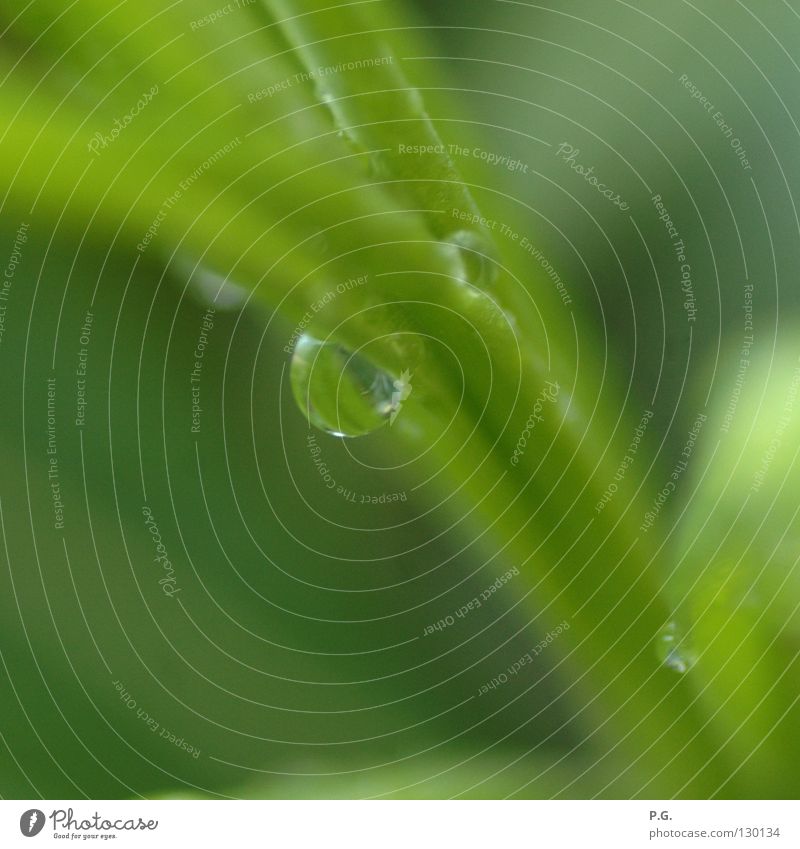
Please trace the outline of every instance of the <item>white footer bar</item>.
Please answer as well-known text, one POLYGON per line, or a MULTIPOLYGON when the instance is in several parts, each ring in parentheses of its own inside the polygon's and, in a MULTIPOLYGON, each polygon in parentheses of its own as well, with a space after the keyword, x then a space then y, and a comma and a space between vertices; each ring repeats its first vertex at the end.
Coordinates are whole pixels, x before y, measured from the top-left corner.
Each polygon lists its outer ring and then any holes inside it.
POLYGON ((800 805, 795 802, 751 801, 683 801, 679 802, 571 801, 453 801, 90 801, 1 801, 0 806, 0 847, 79 844, 154 847, 302 847, 332 849, 426 849, 430 847, 456 847, 460 849, 513 849, 517 847, 578 847, 582 849, 644 847, 800 847, 800 805))

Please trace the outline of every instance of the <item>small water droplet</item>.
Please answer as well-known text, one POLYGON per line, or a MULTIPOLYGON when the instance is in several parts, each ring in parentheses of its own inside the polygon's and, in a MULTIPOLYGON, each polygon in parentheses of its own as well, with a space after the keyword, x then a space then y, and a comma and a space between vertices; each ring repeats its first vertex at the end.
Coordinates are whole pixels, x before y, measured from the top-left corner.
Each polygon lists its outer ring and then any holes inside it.
POLYGON ((208 274, 195 279, 195 284, 201 297, 205 296, 216 308, 225 311, 233 311, 239 309, 246 302, 248 295, 247 289, 210 271, 208 274))
POLYGON ((336 101, 336 98, 332 92, 324 85, 319 82, 315 82, 314 89, 315 96, 323 103, 329 106, 336 101))
POLYGON ((234 282, 228 277, 221 274, 205 265, 195 263, 187 255, 178 255, 173 260, 173 268, 180 277, 189 279, 188 292, 193 298, 204 306, 212 306, 221 311, 232 311, 240 309, 246 302, 249 293, 246 288, 234 282))
POLYGON ((681 674, 686 672, 694 665, 695 659, 694 653, 688 643, 687 639, 676 622, 672 620, 657 637, 656 652, 659 660, 665 667, 681 674))
POLYGON ((393 423, 411 392, 411 373, 406 371, 394 377, 372 363, 367 356, 354 352, 335 342, 323 342, 305 333, 296 343, 291 364, 291 380, 294 396, 301 410, 312 425, 332 435, 342 437, 358 437, 374 432, 388 422, 393 423))
POLYGON ((364 154, 365 152, 364 148, 359 139, 355 131, 350 127, 337 124, 337 138, 344 142, 350 150, 357 154, 364 154))
POLYGON ((384 150, 373 151, 369 156, 368 167, 368 172, 371 179, 377 181, 385 181, 393 178, 390 159, 384 150))
POLYGON ((465 279, 470 283, 481 288, 491 286, 497 278, 498 268, 494 247, 488 238, 473 230, 460 230, 447 236, 447 240, 457 247, 464 269, 465 279))
POLYGON ((355 153, 364 153, 365 151, 357 132, 350 124, 347 119, 347 114, 339 99, 330 90, 319 84, 315 88, 316 96, 327 109, 333 121, 336 131, 337 138, 345 142, 355 153))

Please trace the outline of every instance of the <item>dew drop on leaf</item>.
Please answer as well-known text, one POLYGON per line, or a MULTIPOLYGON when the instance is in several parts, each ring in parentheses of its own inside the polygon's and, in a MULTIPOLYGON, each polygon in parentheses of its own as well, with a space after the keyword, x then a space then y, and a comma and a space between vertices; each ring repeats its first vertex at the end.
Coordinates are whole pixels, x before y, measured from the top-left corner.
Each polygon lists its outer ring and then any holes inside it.
POLYGON ((393 423, 411 393, 413 375, 406 371, 394 377, 371 362, 369 358, 335 342, 321 341, 305 333, 296 343, 291 362, 290 377, 294 397, 310 424, 332 435, 340 437, 357 437, 371 433, 389 423, 393 423))
POLYGON ((222 311, 233 311, 239 309, 247 300, 249 292, 246 288, 206 268, 199 268, 193 277, 191 283, 193 293, 201 302, 209 304, 222 311))
POLYGON ((385 151, 374 151, 370 154, 368 164, 368 171, 369 175, 372 180, 381 182, 391 180, 393 175, 390 161, 385 151))
POLYGON ((185 254, 177 254, 172 260, 172 271, 181 282, 188 278, 187 294, 204 307, 212 306, 221 311, 234 311, 240 309, 248 300, 249 291, 230 278, 203 264, 195 261, 185 254))
POLYGON ((346 112, 335 95, 325 87, 317 85, 315 91, 317 97, 327 109, 333 121, 336 131, 337 138, 343 141, 356 153, 364 153, 365 149, 358 136, 357 130, 350 126, 347 120, 346 112))
POLYGON ((489 239, 474 231, 464 229, 448 235, 447 240, 453 244, 458 249, 467 282, 481 288, 491 286, 496 279, 498 269, 494 248, 489 239))
POLYGON ((678 625, 675 621, 671 621, 661 632, 657 638, 656 651, 659 661, 667 668, 681 674, 686 672, 694 665, 695 657, 693 652, 688 643, 687 639, 678 625))

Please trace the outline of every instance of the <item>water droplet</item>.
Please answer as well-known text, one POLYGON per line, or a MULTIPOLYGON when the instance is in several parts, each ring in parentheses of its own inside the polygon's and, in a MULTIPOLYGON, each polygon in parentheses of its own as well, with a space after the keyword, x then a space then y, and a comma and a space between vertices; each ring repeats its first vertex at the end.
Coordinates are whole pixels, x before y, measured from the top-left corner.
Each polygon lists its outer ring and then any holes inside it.
POLYGON ((385 151, 374 151, 369 155, 368 168, 369 175, 372 180, 382 182, 392 179, 392 171, 390 159, 385 151))
POLYGON ((225 311, 237 310, 246 302, 248 295, 247 289, 213 272, 205 270, 193 277, 193 285, 201 299, 207 300, 218 309, 225 311))
POLYGON ((344 142, 353 153, 360 154, 365 154, 365 150, 358 137, 356 131, 349 127, 337 123, 337 138, 344 142))
POLYGON ((464 270, 465 279, 470 283, 481 288, 491 286, 497 278, 498 268, 494 247, 488 238, 473 230, 460 230, 448 235, 447 240, 457 247, 464 270))
POLYGON ((405 371, 394 377, 374 364, 367 355, 351 351, 338 343, 321 341, 305 333, 296 343, 291 364, 291 380, 294 396, 301 410, 312 425, 332 435, 342 437, 356 437, 371 433, 388 423, 393 423, 411 392, 411 372, 405 371))
POLYGON ((240 309, 246 302, 249 293, 246 288, 234 282, 229 278, 204 265, 199 265, 191 260, 188 256, 182 255, 174 257, 173 267, 180 278, 189 278, 188 292, 193 298, 204 306, 212 306, 221 311, 232 311, 240 309))
POLYGON ((695 659, 694 653, 688 643, 687 639, 675 621, 671 621, 657 638, 656 650, 659 661, 667 668, 679 673, 685 673, 694 665, 695 659))
POLYGON ((340 100, 329 90, 318 83, 315 89, 317 97, 327 109, 333 121, 336 131, 337 138, 343 141, 356 153, 364 153, 365 149, 359 137, 358 131, 351 126, 347 116, 347 112, 340 100))
POLYGON ((336 97, 326 86, 317 81, 314 85, 314 91, 315 95, 321 102, 330 107, 334 103, 336 102, 336 97))

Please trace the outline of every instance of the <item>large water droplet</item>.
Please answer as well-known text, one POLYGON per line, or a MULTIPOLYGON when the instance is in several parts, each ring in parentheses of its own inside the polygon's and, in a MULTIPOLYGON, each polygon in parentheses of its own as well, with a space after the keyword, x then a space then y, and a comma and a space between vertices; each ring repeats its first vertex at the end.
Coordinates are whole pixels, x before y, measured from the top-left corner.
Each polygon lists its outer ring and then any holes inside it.
POLYGON ((481 288, 491 286, 497 278, 498 268, 494 247, 488 238, 475 231, 464 229, 448 235, 447 240, 458 248, 465 275, 467 282, 481 288))
POLYGON ((407 370, 394 377, 374 364, 366 355, 351 351, 338 343, 321 341, 305 333, 296 343, 291 364, 291 380, 294 396, 301 410, 312 425, 330 434, 341 437, 355 437, 370 434, 387 423, 393 423, 411 392, 411 374, 407 370))
POLYGON ((656 651, 659 661, 666 667, 678 673, 685 673, 694 665, 695 655, 688 643, 687 639, 676 622, 672 620, 657 637, 656 651))

